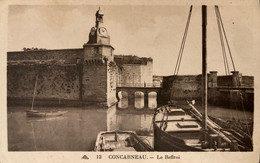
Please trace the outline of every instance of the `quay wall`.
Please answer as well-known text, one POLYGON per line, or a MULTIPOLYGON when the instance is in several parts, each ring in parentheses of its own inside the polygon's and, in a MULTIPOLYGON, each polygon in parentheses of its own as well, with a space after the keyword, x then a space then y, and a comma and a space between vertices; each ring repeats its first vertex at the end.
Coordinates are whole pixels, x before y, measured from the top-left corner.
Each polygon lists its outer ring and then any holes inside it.
POLYGON ((253 88, 254 86, 254 77, 252 76, 242 76, 242 86, 245 86, 253 88))
POLYGON ((166 102, 170 100, 181 100, 185 99, 186 100, 197 99, 201 98, 201 75, 181 75, 177 76, 171 76, 163 77, 162 85, 162 89, 160 93, 160 96, 159 101, 163 103, 164 102, 166 102))
MULTIPOLYGON (((254 87, 254 76, 245 76, 239 75, 241 87, 246 88, 240 91, 233 89, 239 87, 237 84, 237 77, 234 77, 234 75, 226 76, 217 76, 216 73, 209 73, 208 76, 208 103, 215 105, 219 105, 231 107, 240 107, 242 105, 250 108, 247 110, 252 110, 254 103, 254 91, 249 89, 254 87), (218 87, 222 87, 225 86, 229 89, 221 89, 218 87), (241 97, 243 100, 243 104, 241 102, 241 97)), ((163 77, 162 84, 162 90, 160 91, 159 102, 162 103, 166 103, 171 100, 175 101, 184 100, 190 100, 194 99, 198 101, 202 101, 202 91, 201 84, 202 80, 201 75, 180 75, 176 76, 169 76, 163 77)))

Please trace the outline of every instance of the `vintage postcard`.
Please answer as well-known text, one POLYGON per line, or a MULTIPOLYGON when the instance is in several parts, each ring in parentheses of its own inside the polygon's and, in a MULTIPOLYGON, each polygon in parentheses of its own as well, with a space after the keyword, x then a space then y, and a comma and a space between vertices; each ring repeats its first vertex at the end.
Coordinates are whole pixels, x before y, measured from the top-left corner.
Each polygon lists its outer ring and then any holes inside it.
POLYGON ((94 162, 98 161, 125 162, 233 162, 259 162, 259 121, 258 98, 259 76, 258 66, 260 14, 259 1, 202 1, 127 1, 31 1, 2 1, 0 17, 1 33, 1 83, 1 147, 0 162, 94 162))

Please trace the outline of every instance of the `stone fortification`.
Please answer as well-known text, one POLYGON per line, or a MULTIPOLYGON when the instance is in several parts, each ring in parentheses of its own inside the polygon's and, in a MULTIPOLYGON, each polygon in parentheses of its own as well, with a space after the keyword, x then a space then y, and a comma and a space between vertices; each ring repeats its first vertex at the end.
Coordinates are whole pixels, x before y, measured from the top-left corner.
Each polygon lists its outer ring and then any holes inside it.
POLYGON ((118 85, 121 86, 145 86, 148 84, 152 84, 153 82, 153 62, 152 58, 140 57, 130 55, 126 56, 122 55, 115 55, 114 59, 118 67, 117 80, 118 85))
POLYGON ((109 106, 116 102, 116 91, 117 81, 139 83, 152 83, 152 58, 141 58, 134 56, 124 56, 120 55, 115 57, 115 62, 113 53, 114 49, 110 44, 110 37, 104 23, 103 17, 104 15, 100 9, 96 12, 96 19, 95 26, 91 28, 89 35, 89 41, 83 45, 83 48, 73 49, 59 49, 51 50, 34 48, 32 49, 25 48, 21 51, 7 52, 7 59, 8 64, 7 69, 7 90, 8 104, 13 104, 19 102, 30 104, 33 96, 35 82, 38 77, 35 97, 36 101, 35 104, 43 103, 43 105, 52 103, 57 104, 61 104, 67 101, 71 103, 74 102, 76 105, 81 104, 85 105, 90 103, 99 104, 103 104, 109 106))
POLYGON ((9 63, 12 62, 19 62, 34 61, 32 60, 39 61, 58 61, 62 63, 76 63, 77 61, 77 59, 83 59, 83 50, 82 48, 80 49, 65 49, 47 50, 38 50, 24 51, 20 51, 8 52, 7 55, 7 60, 9 63))
POLYGON ((115 102, 116 78, 116 71, 113 53, 114 48, 110 44, 110 37, 103 23, 103 17, 104 15, 99 9, 96 14, 96 22, 95 27, 92 27, 89 36, 89 41, 83 45, 83 48, 77 49, 61 49, 57 50, 35 49, 29 50, 25 48, 24 51, 12 52, 7 53, 8 69, 7 73, 8 89, 8 93, 7 93, 9 104, 12 99, 26 100, 30 101, 32 99, 36 77, 37 75, 36 100, 36 106, 37 104, 37 100, 46 101, 46 103, 51 100, 57 102, 68 100, 76 101, 81 104, 95 103, 96 104, 103 104, 109 106, 115 102))
MULTIPOLYGON (((216 71, 213 71, 208 74, 208 100, 211 104, 218 105, 224 105, 234 107, 241 107, 241 98, 242 98, 244 105, 253 108, 254 90, 253 91, 254 83, 254 76, 242 76, 242 74, 237 71, 232 73, 231 75, 222 76, 218 76, 216 71)), ((176 76, 171 76, 163 77, 162 90, 159 99, 160 102, 164 103, 171 100, 190 100, 194 99, 200 101, 202 96, 201 85, 201 75, 180 75, 176 76)))

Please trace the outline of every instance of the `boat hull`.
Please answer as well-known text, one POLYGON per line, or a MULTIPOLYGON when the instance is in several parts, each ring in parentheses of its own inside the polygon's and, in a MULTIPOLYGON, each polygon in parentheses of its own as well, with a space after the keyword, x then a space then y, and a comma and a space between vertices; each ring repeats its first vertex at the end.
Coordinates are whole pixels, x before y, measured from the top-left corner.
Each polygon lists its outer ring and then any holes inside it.
POLYGON ((132 131, 101 131, 97 136, 94 151, 153 151, 152 147, 148 144, 143 141, 132 131))
POLYGON ((154 137, 154 150, 157 151, 252 151, 252 145, 250 145, 249 138, 245 140, 245 134, 241 131, 237 130, 235 131, 230 129, 229 125, 227 129, 224 125, 220 125, 213 119, 207 118, 207 130, 202 129, 202 116, 200 112, 192 105, 188 103, 190 107, 185 109, 178 106, 170 105, 163 106, 156 109, 153 119, 154 137))
POLYGON ((61 116, 67 112, 68 111, 57 111, 49 112, 45 111, 33 110, 27 110, 26 113, 27 116, 30 117, 50 117, 61 116))
POLYGON ((154 131, 154 150, 157 151, 203 151, 202 149, 198 149, 198 148, 191 147, 187 145, 180 139, 169 134, 162 130, 154 123, 153 125, 154 131))

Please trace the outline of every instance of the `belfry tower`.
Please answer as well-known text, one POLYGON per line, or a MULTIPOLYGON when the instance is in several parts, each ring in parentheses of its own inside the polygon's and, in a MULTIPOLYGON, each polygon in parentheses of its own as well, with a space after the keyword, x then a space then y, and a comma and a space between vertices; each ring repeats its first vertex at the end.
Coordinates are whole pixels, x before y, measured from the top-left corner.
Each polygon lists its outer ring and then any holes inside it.
POLYGON ((82 100, 88 102, 98 103, 105 104, 108 106, 116 102, 116 65, 114 62, 114 57, 113 53, 114 49, 110 44, 110 37, 107 30, 104 25, 104 21, 103 19, 104 15, 100 9, 96 13, 96 20, 95 27, 92 27, 89 34, 89 41, 83 45, 84 53, 83 73, 82 82, 82 100))
POLYGON ((89 34, 89 40, 87 44, 99 44, 110 45, 110 37, 107 30, 104 25, 103 22, 103 17, 104 15, 100 9, 96 12, 96 23, 95 27, 92 27, 89 34))

